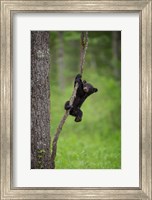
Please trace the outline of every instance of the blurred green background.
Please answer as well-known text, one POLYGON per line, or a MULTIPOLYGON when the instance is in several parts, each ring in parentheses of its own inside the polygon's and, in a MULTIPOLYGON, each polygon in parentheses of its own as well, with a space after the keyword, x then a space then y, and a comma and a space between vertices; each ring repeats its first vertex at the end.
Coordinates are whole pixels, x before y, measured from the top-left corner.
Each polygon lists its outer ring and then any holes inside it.
MULTIPOLYGON (((121 168, 121 31, 96 31, 92 32, 88 31, 88 47, 85 59, 83 79, 90 83, 95 87, 98 88, 98 92, 90 96, 85 102, 82 107, 83 114, 83 118, 81 122, 77 123, 74 121, 74 117, 69 116, 64 125, 58 141, 56 161, 56 169, 117 169, 121 168)), ((75 76, 80 72, 80 42, 81 32, 76 31, 74 32, 67 31, 65 32, 50 32, 50 43, 51 61, 50 74, 51 96, 51 123, 50 127, 51 131, 51 138, 52 138, 61 119, 64 114, 64 104, 71 96, 73 89, 73 84, 75 76)))

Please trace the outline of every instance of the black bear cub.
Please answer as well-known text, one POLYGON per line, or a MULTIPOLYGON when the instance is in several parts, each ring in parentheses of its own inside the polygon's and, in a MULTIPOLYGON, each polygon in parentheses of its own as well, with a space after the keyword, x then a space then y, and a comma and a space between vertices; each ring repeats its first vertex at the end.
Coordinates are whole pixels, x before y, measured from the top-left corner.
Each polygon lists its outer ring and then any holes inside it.
POLYGON ((79 122, 83 119, 82 118, 83 113, 80 108, 85 100, 86 100, 87 97, 94 93, 98 91, 98 89, 93 87, 90 83, 87 83, 84 79, 82 82, 81 76, 82 75, 78 74, 75 79, 74 86, 75 88, 76 83, 78 83, 78 87, 75 99, 74 100, 73 105, 70 106, 69 103, 69 101, 66 102, 64 108, 65 106, 65 110, 69 110, 70 108, 70 110, 69 114, 75 117, 75 121, 78 122, 79 122))

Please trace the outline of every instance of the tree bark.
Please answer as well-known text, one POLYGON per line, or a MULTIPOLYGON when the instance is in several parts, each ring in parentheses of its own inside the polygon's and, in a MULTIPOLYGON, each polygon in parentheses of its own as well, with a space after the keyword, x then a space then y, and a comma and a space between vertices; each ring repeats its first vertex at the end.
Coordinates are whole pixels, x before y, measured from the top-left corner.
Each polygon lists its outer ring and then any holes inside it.
POLYGON ((50 145, 51 141, 50 134, 50 88, 49 77, 50 63, 49 40, 49 32, 45 31, 32 31, 31 34, 31 168, 34 169, 49 169, 50 167, 50 145))

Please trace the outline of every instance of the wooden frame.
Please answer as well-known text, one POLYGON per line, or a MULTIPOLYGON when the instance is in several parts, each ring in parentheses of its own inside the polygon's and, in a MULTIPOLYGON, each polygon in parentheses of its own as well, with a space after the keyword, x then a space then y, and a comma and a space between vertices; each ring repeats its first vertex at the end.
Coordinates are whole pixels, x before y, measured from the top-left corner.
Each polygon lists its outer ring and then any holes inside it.
POLYGON ((151 29, 152 25, 152 15, 151 17, 152 4, 151 0, 133 0, 121 1, 117 0, 93 1, 86 1, 74 0, 70 1, 65 0, 57 1, 47 1, 13 0, 9 1, 1 0, 1 79, 1 102, 0 106, 1 120, 1 137, 0 141, 1 147, 1 199, 148 199, 152 199, 152 193, 151 189, 152 185, 152 172, 151 161, 152 138, 151 133, 152 127, 151 114, 151 92, 152 90, 151 85, 152 81, 151 77, 152 67, 151 63, 152 61, 152 33, 151 29), (65 12, 69 11, 72 12, 138 12, 140 16, 140 156, 140 188, 71 188, 73 189, 65 188, 25 188, 16 189, 12 187, 12 140, 13 142, 12 133, 12 71, 12 15, 16 12, 42 12, 40 11, 65 12))

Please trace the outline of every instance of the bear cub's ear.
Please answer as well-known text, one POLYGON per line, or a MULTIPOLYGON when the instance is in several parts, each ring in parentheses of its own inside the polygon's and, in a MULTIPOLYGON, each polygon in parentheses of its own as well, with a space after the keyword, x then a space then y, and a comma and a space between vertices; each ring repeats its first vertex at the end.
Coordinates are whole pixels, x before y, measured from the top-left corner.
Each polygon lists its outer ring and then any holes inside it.
POLYGON ((97 92, 99 90, 96 88, 94 88, 94 92, 97 92))

